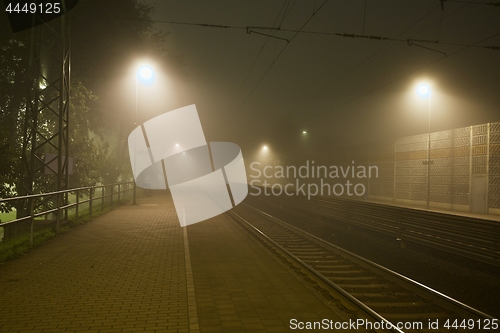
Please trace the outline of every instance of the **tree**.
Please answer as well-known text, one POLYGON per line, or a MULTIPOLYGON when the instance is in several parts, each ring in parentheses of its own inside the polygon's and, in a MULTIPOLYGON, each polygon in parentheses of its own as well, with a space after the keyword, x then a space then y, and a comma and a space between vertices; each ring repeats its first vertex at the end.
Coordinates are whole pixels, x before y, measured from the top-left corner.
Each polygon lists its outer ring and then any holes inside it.
MULTIPOLYGON (((101 182, 109 183, 131 176, 127 153, 126 137, 129 129, 112 114, 116 106, 106 93, 106 83, 114 80, 129 66, 132 60, 140 55, 149 55, 163 61, 167 61, 179 66, 182 60, 166 47, 166 34, 154 31, 149 17, 153 9, 135 0, 111 0, 107 1, 87 0, 79 3, 71 12, 72 56, 70 123, 70 156, 74 158, 74 174, 70 178, 70 186, 82 186, 95 184, 101 182)), ((13 184, 19 183, 22 127, 26 106, 25 99, 27 95, 26 79, 28 67, 30 30, 12 34, 6 20, 0 20, 0 43, 2 51, 0 55, 0 157, 0 198, 15 195, 13 184)), ((44 130, 50 131, 54 123, 52 119, 44 119, 46 125, 44 130)))
MULTIPOLYGON (((20 160, 19 127, 19 120, 25 107, 24 99, 26 90, 25 86, 25 82, 28 54, 27 47, 28 41, 28 37, 27 33, 19 33, 16 39, 12 39, 7 32, 10 30, 7 20, 0 20, 0 43, 1 47, 0 58, 0 197, 9 197, 15 195, 15 190, 14 185, 16 182, 20 165, 20 160)), ((9 206, 0 205, 0 211, 5 212, 9 210, 9 206)))

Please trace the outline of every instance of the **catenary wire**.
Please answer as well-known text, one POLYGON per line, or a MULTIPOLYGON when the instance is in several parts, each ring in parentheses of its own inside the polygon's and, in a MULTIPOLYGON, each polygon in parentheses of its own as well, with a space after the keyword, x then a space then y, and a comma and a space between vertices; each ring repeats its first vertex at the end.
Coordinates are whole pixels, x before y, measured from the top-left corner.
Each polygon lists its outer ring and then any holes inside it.
MULTIPOLYGON (((362 97, 384 87, 412 74, 416 71, 418 71, 424 68, 434 64, 447 58, 440 58, 421 66, 410 73, 407 73, 387 82, 369 90, 345 102, 340 103, 334 107, 320 113, 307 119, 299 124, 303 124, 311 121, 312 120, 332 111, 338 108, 354 101, 362 97)), ((486 41, 493 38, 500 36, 500 33, 497 33, 489 37, 483 39, 473 44, 476 45, 486 41)), ((451 57, 473 46, 466 46, 458 50, 449 54, 448 57, 451 57)))
MULTIPOLYGON (((251 66, 247 72, 244 78, 237 91, 232 99, 230 105, 229 103, 228 109, 230 109, 236 100, 237 96, 239 95, 241 90, 249 77, 252 71, 261 55, 265 47, 268 42, 270 37, 266 37, 266 38, 259 51, 251 66)), ((283 16, 284 18, 286 14, 286 10, 285 5, 291 0, 285 0, 285 1, 272 26, 274 27, 285 7, 285 11, 283 16)))
MULTIPOLYGON (((310 101, 320 95, 325 91, 332 87, 335 84, 350 74, 370 60, 375 56, 392 48, 398 45, 402 42, 408 42, 408 39, 403 39, 399 37, 402 35, 433 13, 437 9, 442 5, 437 5, 427 13, 400 33, 394 38, 380 39, 392 42, 398 42, 389 47, 390 43, 381 47, 368 57, 353 67, 330 84, 311 97, 305 101, 301 103, 291 111, 292 114, 297 110, 310 101)), ((446 18, 452 15, 474 0, 466 2, 466 4, 458 8, 444 17, 442 18, 446 18)), ((429 28, 429 26, 422 29, 412 35, 412 38, 422 32, 429 28)), ((469 45, 459 44, 453 43, 454 47, 455 46, 459 46, 466 47, 473 45, 469 45)), ((442 42, 437 44, 448 45, 453 44, 451 43, 444 43, 442 42)), ((341 35, 342 34, 333 33, 337 35, 341 35)), ((419 40, 419 42, 424 42, 423 40, 419 40)), ((431 41, 431 42, 436 44, 435 41, 431 41)), ((356 38, 356 34, 355 36, 351 38, 356 38)), ((430 25, 431 27, 434 23, 430 25)), ((350 35, 346 37, 351 37, 350 35)))
POLYGON ((302 25, 300 29, 295 32, 295 33, 289 41, 283 48, 278 55, 273 61, 271 64, 254 87, 247 96, 241 105, 233 114, 229 119, 228 124, 229 124, 240 111, 253 94, 257 88, 273 67, 276 62, 287 48, 287 47, 304 27, 306 26, 315 15, 328 1, 329 0, 325 0, 319 7, 313 15, 311 15, 307 21, 302 25))

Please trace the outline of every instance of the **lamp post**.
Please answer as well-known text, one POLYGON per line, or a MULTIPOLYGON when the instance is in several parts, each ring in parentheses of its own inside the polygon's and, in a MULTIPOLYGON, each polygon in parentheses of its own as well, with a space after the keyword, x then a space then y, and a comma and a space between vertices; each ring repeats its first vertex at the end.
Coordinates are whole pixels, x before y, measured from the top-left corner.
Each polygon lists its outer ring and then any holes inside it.
POLYGON ((426 197, 426 208, 429 209, 430 195, 430 167, 432 163, 430 154, 431 146, 431 90, 429 86, 425 84, 418 85, 417 91, 419 95, 428 98, 428 129, 427 152, 427 160, 422 163, 427 166, 427 184, 426 188, 427 192, 426 197))
MULTIPOLYGON (((134 127, 137 127, 138 117, 138 110, 139 88, 139 80, 146 82, 150 81, 153 77, 154 72, 150 66, 144 65, 140 66, 136 72, 136 80, 135 109, 135 120, 134 127)), ((135 174, 134 176, 133 197, 133 204, 136 205, 136 197, 137 187, 135 178, 135 174)), ((134 171, 136 168, 136 157, 134 154, 134 171)), ((136 140, 134 140, 134 152, 136 148, 136 140)))

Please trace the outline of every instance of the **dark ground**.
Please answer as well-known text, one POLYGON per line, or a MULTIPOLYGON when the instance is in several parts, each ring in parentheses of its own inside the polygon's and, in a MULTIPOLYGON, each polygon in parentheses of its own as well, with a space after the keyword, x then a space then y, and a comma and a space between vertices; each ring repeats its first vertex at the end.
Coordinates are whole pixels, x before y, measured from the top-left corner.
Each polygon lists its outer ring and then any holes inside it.
POLYGON ((309 213, 301 211, 292 205, 290 198, 262 197, 248 196, 245 202, 265 211, 316 236, 377 263, 426 285, 459 301, 497 318, 500 317, 500 268, 494 267, 440 251, 420 246, 416 244, 406 244, 406 248, 402 249, 398 241, 391 237, 375 233, 371 231, 348 226, 334 220, 317 216, 313 216, 309 213))

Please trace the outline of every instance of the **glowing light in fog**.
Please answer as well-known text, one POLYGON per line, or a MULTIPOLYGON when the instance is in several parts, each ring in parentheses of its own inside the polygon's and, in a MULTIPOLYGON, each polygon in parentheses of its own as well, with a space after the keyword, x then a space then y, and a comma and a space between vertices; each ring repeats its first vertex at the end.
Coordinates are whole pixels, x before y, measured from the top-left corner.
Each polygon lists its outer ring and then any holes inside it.
POLYGON ((138 72, 140 77, 145 80, 146 80, 150 79, 153 75, 153 70, 148 66, 144 66, 140 67, 138 72))
POLYGON ((422 84, 418 86, 417 89, 418 94, 422 96, 427 96, 430 92, 430 87, 426 84, 422 84))

